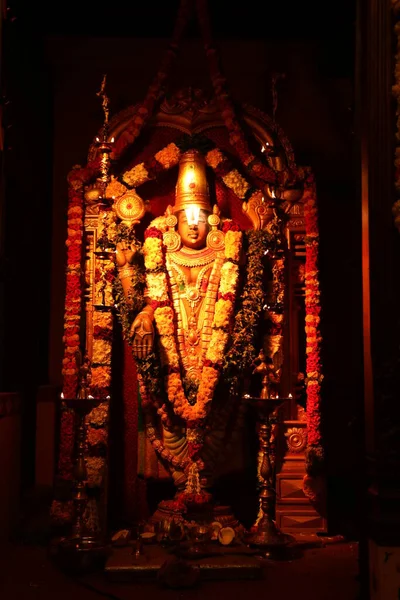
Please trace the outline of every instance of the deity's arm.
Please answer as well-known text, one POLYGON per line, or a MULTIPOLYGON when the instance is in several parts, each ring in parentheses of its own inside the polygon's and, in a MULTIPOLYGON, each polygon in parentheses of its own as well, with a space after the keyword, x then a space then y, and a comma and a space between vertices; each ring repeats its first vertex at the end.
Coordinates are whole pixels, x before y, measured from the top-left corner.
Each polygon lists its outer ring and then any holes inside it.
POLYGON ((131 334, 133 355, 138 358, 145 359, 149 355, 153 348, 155 333, 153 322, 154 322, 154 311, 150 303, 149 299, 145 298, 146 303, 142 310, 138 313, 131 326, 131 334))
POLYGON ((133 292, 132 278, 134 274, 134 266, 125 266, 118 269, 118 277, 122 286, 124 295, 128 304, 132 304, 132 290, 133 292))
POLYGON ((130 305, 132 302, 132 294, 133 288, 132 279, 135 272, 134 259, 136 252, 136 248, 133 247, 125 242, 118 242, 116 250, 116 263, 118 275, 126 300, 130 305))

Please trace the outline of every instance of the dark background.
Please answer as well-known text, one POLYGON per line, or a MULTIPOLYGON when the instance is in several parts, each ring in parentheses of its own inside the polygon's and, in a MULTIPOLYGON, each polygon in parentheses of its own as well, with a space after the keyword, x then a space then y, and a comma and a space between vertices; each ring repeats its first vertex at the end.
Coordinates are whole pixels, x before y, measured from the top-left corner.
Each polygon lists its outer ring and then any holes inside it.
MULTIPOLYGON (((34 482, 35 403, 39 387, 49 385, 60 386, 66 226, 66 176, 72 165, 85 162, 87 150, 103 119, 97 93, 103 72, 107 72, 112 113, 142 99, 158 68, 174 24, 179 2, 109 2, 103 5, 93 2, 46 3, 10 2, 3 30, 3 60, 2 87, 8 103, 4 108, 5 136, 4 167, 5 194, 2 236, 1 276, 5 292, 3 303, 5 322, 1 335, 1 391, 16 390, 22 393, 24 416, 23 484, 26 489, 34 482)), ((323 401, 328 473, 330 529, 356 535, 360 464, 363 450, 362 411, 361 209, 358 186, 358 142, 354 133, 356 18, 355 1, 339 0, 331 5, 314 0, 306 2, 233 2, 222 0, 209 3, 215 41, 221 50, 222 63, 235 100, 249 103, 271 114, 271 78, 274 71, 287 74, 279 84, 277 119, 294 147, 297 163, 311 166, 316 175, 320 208, 323 359, 325 376, 323 401)), ((188 30, 182 54, 173 70, 170 86, 187 85, 210 87, 208 71, 195 23, 188 30)))

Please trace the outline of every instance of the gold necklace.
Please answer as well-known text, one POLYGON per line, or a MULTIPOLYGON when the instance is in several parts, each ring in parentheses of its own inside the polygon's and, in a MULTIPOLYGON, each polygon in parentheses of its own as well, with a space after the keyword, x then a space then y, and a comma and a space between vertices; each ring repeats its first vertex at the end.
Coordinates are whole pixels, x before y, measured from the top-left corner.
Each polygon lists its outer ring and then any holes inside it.
POLYGON ((172 252, 168 254, 168 257, 171 262, 177 265, 189 267, 199 267, 207 265, 214 261, 215 257, 215 251, 211 249, 207 248, 204 250, 200 250, 192 251, 181 250, 177 252, 172 252))
MULTIPOLYGON (((209 269, 209 264, 206 264, 200 271, 197 276, 196 282, 193 284, 189 283, 186 275, 178 265, 174 265, 173 269, 174 268, 179 275, 184 287, 184 293, 187 299, 191 304, 198 302, 201 298, 201 289, 204 277, 206 273, 209 269)), ((181 291, 180 287, 178 291, 181 291)))
MULTIPOLYGON (((201 353, 198 359, 198 364, 195 372, 200 373, 211 337, 215 306, 220 280, 222 266, 225 260, 224 254, 220 252, 215 252, 215 260, 212 266, 208 284, 204 299, 206 309, 206 313, 202 328, 200 332, 201 349, 201 353)), ((170 264, 171 253, 166 255, 166 264, 171 284, 171 290, 174 309, 178 322, 177 339, 179 352, 185 372, 188 373, 192 366, 191 361, 186 346, 186 341, 187 337, 183 328, 183 317, 181 313, 179 283, 176 276, 177 271, 175 265, 170 264)))

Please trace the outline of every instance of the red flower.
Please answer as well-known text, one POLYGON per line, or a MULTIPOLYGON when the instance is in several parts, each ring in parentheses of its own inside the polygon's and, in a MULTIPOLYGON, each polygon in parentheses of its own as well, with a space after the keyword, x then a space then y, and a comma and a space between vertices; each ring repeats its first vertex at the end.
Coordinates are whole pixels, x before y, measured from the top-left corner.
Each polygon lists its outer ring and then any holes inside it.
MULTIPOLYGON (((306 309, 306 316, 319 316, 321 311, 319 303, 318 260, 318 234, 318 225, 315 190, 313 176, 309 173, 305 183, 304 200, 304 206, 306 230, 306 290, 307 294, 306 309), (317 273, 311 277, 307 275, 311 272, 317 273)), ((320 445, 321 441, 321 433, 320 429, 321 419, 320 410, 321 394, 321 387, 319 383, 315 384, 315 378, 307 382, 307 436, 308 448, 320 445)), ((321 372, 320 347, 320 337, 319 326, 315 326, 312 334, 317 338, 312 342, 307 344, 311 349, 306 361, 307 372, 317 372, 319 376, 321 372)))
POLYGON ((112 340, 113 336, 113 332, 112 329, 109 329, 103 328, 98 325, 94 327, 93 333, 95 338, 99 339, 108 340, 112 340))
POLYGON ((226 293, 224 294, 218 293, 218 299, 228 300, 232 302, 232 304, 235 300, 235 298, 234 294, 230 293, 226 293))
POLYGON ((162 232, 158 229, 155 227, 151 227, 147 228, 144 235, 145 239, 149 238, 150 237, 162 239, 162 232))
POLYGON ((223 232, 226 233, 231 230, 232 231, 240 231, 240 228, 238 224, 231 220, 227 220, 223 222, 222 229, 223 232))

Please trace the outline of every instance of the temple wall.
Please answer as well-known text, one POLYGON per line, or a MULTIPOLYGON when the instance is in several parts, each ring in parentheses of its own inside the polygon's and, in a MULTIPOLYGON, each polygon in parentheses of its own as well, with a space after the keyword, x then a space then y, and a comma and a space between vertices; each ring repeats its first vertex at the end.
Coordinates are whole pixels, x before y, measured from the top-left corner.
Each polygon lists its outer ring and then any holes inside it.
POLYGON ((0 542, 9 538, 17 524, 19 518, 21 471, 20 461, 21 457, 20 451, 21 441, 21 420, 19 408, 19 398, 16 394, 0 393, 0 509, 0 542))

